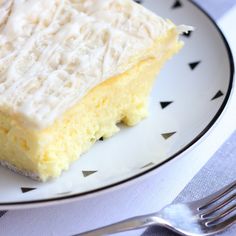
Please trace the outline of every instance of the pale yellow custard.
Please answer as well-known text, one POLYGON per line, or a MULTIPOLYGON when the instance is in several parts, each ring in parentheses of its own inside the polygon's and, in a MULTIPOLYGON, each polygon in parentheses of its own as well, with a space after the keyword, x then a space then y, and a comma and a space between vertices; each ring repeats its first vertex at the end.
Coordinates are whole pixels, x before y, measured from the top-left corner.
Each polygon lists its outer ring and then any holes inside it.
POLYGON ((60 176, 63 170, 67 170, 72 162, 78 159, 80 155, 89 149, 94 142, 102 137, 108 138, 120 130, 115 124, 122 122, 130 126, 134 125, 147 116, 148 98, 155 78, 160 69, 167 60, 181 48, 183 43, 179 39, 179 33, 189 28, 184 26, 177 27, 171 22, 162 19, 130 0, 56 0, 50 1, 22 0, 0 2, 0 43, 0 160, 1 164, 30 177, 44 181, 60 176))

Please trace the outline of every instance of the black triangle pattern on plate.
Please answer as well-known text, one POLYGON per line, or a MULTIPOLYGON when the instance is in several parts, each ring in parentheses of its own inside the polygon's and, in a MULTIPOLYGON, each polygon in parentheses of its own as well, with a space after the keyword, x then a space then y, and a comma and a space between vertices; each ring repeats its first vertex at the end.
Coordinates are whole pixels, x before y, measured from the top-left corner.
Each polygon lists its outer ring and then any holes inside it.
POLYGON ((182 1, 176 0, 174 4, 172 5, 172 9, 174 9, 179 8, 183 6, 181 2, 182 1))
POLYGON ((100 141, 104 141, 104 138, 102 137, 98 140, 100 141))
POLYGON ((189 38, 192 34, 193 31, 188 31, 187 33, 183 33, 182 35, 189 38))
POLYGON ((149 163, 141 167, 141 169, 149 167, 155 164, 152 162, 149 163))
POLYGON ((173 135, 177 133, 175 132, 168 132, 170 133, 165 133, 161 134, 164 139, 166 140, 173 136, 173 135))
POLYGON ((218 98, 223 96, 224 94, 220 89, 214 96, 211 100, 214 100, 218 98))
POLYGON ((172 101, 162 101, 164 102, 160 102, 161 108, 164 109, 168 106, 174 102, 172 101))
POLYGON ((0 211, 0 217, 1 217, 8 211, 0 211))
POLYGON ((136 3, 141 4, 142 4, 143 1, 141 0, 134 0, 136 3))
POLYGON ((95 171, 82 171, 83 176, 86 177, 87 177, 97 172, 97 170, 95 171))
POLYGON ((201 62, 202 61, 197 61, 195 62, 189 63, 189 66, 191 70, 194 70, 201 62))
POLYGON ((24 193, 35 190, 36 188, 22 187, 21 188, 22 193, 24 193))

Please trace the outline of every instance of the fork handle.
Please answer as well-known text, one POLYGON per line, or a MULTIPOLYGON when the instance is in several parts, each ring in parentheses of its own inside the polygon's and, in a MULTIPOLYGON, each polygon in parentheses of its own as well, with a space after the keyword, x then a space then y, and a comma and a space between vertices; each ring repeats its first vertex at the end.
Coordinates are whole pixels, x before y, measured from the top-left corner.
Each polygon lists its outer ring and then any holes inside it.
POLYGON ((90 231, 74 235, 75 236, 103 236, 118 233, 133 230, 144 228, 154 225, 158 225, 160 223, 158 223, 160 219, 157 215, 153 214, 149 214, 151 215, 146 215, 130 218, 123 221, 118 222, 114 224, 113 224, 100 228, 90 231))

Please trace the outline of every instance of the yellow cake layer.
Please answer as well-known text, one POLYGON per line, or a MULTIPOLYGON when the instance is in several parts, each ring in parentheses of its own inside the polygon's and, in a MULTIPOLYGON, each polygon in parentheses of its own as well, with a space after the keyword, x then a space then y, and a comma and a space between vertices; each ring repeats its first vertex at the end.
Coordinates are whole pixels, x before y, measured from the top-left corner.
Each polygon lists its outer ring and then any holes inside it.
POLYGON ((6 114, 0 113, 0 162, 5 165, 19 172, 43 181, 60 176, 61 172, 68 169, 70 165, 73 161, 77 160, 80 155, 89 149, 94 142, 102 137, 107 138, 116 133, 120 129, 115 125, 121 121, 129 126, 135 125, 147 115, 147 111, 148 97, 156 75, 166 60, 168 59, 181 48, 182 44, 178 41, 176 32, 173 31, 163 38, 158 40, 149 50, 158 51, 160 56, 158 58, 152 57, 140 62, 130 70, 120 75, 110 79, 94 88, 75 106, 69 110, 51 126, 42 130, 34 130, 25 126, 19 121, 18 117, 10 117, 6 114))

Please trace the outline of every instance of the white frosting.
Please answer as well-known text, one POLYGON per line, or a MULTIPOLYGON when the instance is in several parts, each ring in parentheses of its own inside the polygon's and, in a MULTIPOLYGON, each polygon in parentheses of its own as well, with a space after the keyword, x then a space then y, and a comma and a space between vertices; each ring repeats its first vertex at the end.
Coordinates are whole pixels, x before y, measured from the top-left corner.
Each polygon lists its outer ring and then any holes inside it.
POLYGON ((39 128, 43 128, 49 126, 67 110, 77 103, 89 90, 107 79, 121 73, 130 68, 140 60, 145 59, 148 55, 143 52, 151 46, 154 40, 165 33, 169 29, 175 27, 172 23, 164 20, 130 0, 19 0, 0 0, 0 110, 12 114, 17 114, 25 118, 28 125, 39 128), (131 63, 130 58, 135 58, 131 63))

